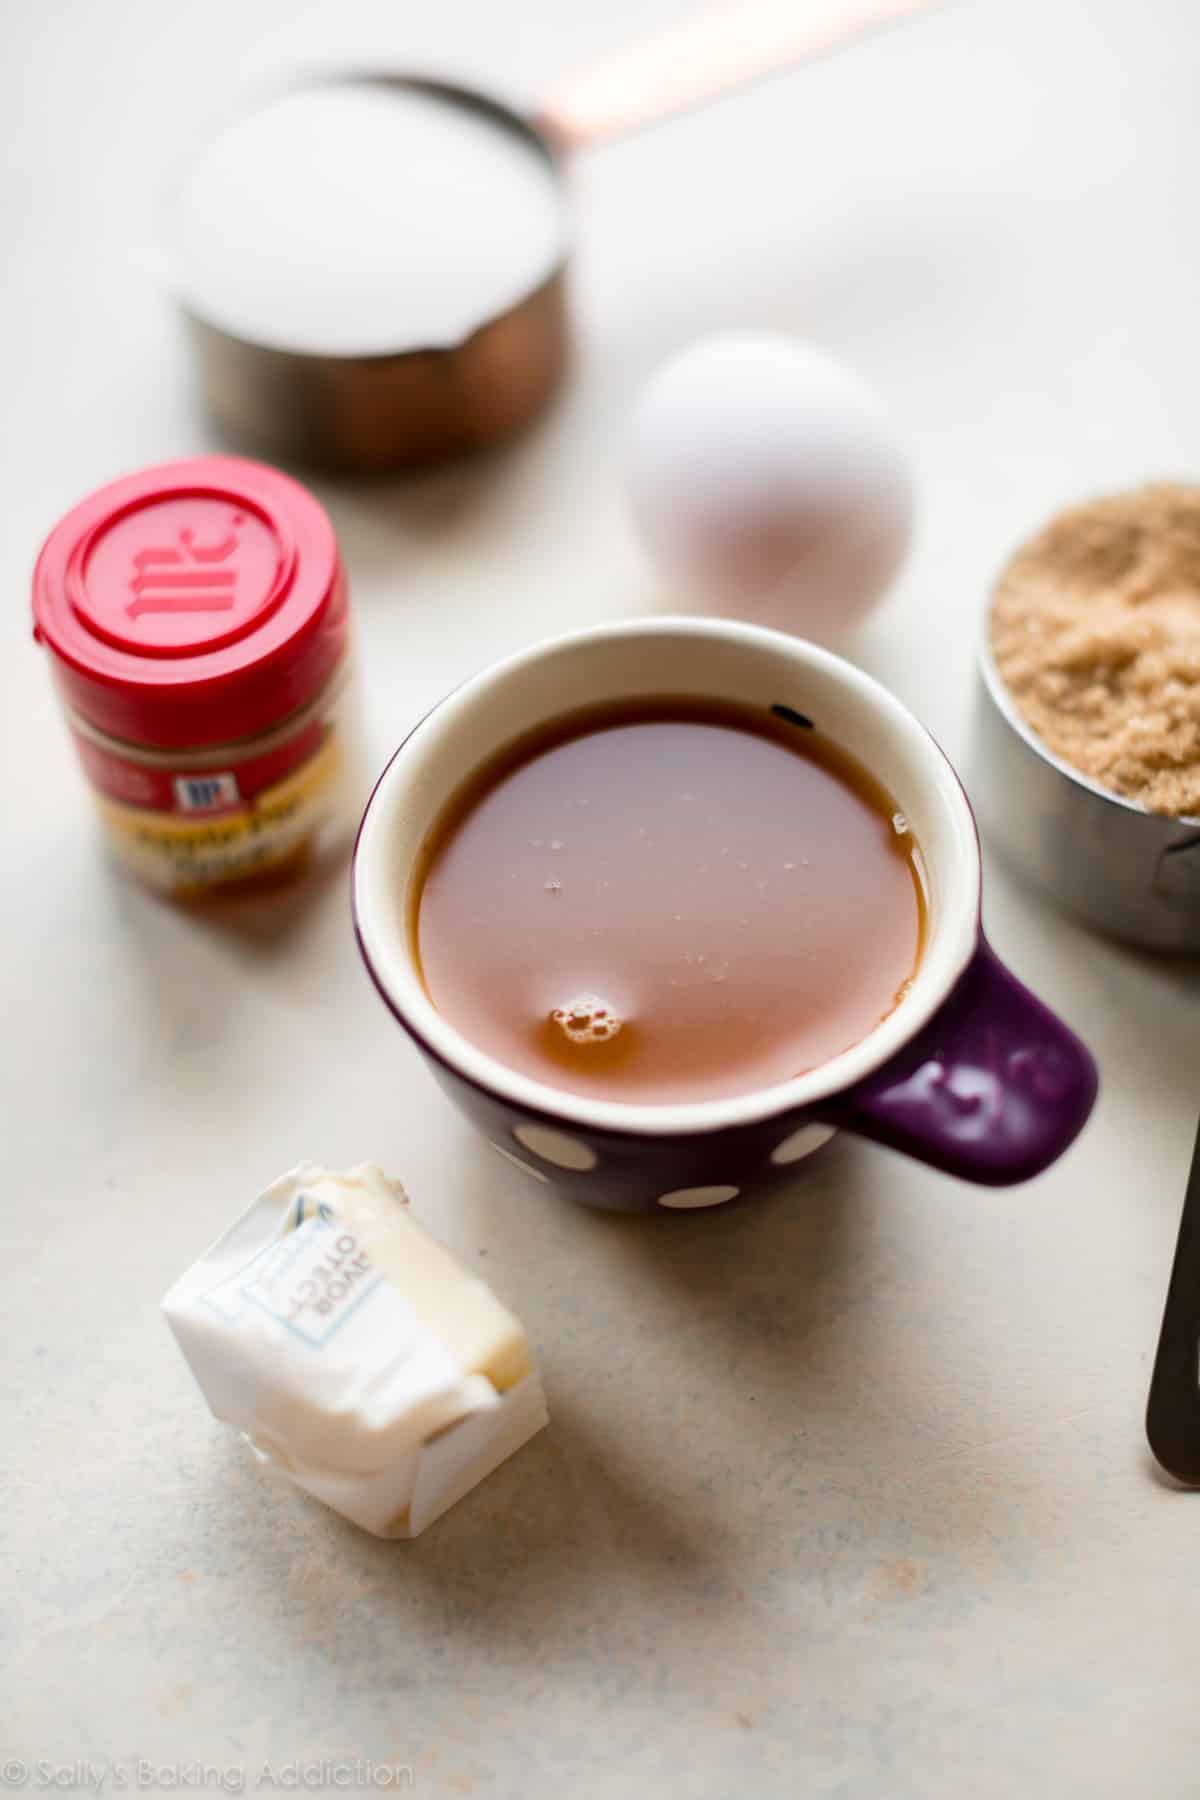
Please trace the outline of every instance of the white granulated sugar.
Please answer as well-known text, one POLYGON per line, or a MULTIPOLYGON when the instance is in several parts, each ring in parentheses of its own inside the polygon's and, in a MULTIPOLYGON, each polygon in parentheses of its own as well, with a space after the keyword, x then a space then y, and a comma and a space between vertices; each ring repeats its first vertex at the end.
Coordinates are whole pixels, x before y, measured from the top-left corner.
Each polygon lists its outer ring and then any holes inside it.
POLYGON ((512 306, 550 274, 564 250, 564 220, 557 180, 546 159, 517 133, 468 107, 404 87, 345 81, 308 87, 277 97, 225 129, 192 162, 170 202, 165 245, 178 298, 207 321, 244 338, 276 347, 349 355, 452 345, 490 318, 512 306))

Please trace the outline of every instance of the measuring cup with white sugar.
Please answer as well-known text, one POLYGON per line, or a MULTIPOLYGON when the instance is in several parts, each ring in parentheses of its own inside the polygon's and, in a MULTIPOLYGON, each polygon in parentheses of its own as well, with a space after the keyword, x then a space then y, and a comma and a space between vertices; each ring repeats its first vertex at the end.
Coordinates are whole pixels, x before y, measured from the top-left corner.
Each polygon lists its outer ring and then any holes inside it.
POLYGON ((863 32, 928 8, 935 0, 736 0, 690 19, 561 83, 528 118, 481 93, 441 81, 379 70, 349 71, 291 82, 255 96, 189 157, 165 196, 161 231, 166 277, 187 321, 206 405, 222 429, 264 453, 360 471, 423 463, 501 442, 531 421, 548 401, 565 367, 568 338, 564 277, 570 237, 563 171, 573 153, 668 116, 779 66, 832 48, 863 32))

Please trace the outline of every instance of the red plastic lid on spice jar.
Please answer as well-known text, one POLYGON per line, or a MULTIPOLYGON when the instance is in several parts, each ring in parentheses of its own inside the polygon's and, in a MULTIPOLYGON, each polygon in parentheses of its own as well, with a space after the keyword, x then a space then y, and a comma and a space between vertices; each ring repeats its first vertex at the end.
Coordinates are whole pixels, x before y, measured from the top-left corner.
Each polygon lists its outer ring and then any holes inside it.
POLYGON ((270 728, 315 697, 337 667, 348 645, 348 598, 334 533, 324 509, 302 486, 276 470, 239 457, 209 456, 147 468, 100 488, 71 511, 50 533, 36 564, 33 587, 34 634, 52 653, 56 680, 68 706, 95 728, 126 742, 165 748, 229 743, 270 728))

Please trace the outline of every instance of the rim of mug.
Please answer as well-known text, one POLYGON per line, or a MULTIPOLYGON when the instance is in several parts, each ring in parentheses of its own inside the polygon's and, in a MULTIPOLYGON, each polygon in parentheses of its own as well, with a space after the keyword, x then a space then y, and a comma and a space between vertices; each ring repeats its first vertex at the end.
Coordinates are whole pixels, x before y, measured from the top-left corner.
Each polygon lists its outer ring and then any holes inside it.
MULTIPOLYGON (((384 766, 365 808, 354 848, 351 886, 355 934, 366 969, 386 1006, 425 1052, 473 1086, 531 1116, 598 1132, 647 1137, 682 1136, 752 1125, 806 1109, 855 1086, 893 1058, 938 1011, 973 958, 978 944, 982 870, 976 822, 959 776, 934 738, 906 707, 876 679, 821 645, 770 628, 686 614, 608 622, 543 639, 487 666, 444 696, 408 733, 384 766), (439 739, 468 730, 471 713, 490 690, 547 656, 603 642, 658 634, 722 639, 758 645, 792 662, 816 666, 843 683, 907 740, 946 807, 963 862, 960 903, 933 924, 909 993, 866 1036, 825 1062, 788 1081, 715 1100, 656 1103, 606 1101, 534 1080, 481 1049, 439 1013, 425 989, 404 930, 397 934, 382 917, 372 877, 376 862, 384 862, 388 827, 427 751, 439 739)), ((539 723, 532 718, 514 732, 514 739, 539 723)), ((870 771, 887 785, 887 771, 870 771)))

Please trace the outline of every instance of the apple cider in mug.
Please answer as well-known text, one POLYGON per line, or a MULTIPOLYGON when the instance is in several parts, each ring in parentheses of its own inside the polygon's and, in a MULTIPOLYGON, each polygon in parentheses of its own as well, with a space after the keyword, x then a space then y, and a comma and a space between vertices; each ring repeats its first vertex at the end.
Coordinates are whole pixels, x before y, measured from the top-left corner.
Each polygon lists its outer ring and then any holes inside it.
POLYGON ((895 803, 878 782, 795 713, 701 700, 662 699, 607 705, 569 714, 520 739, 481 768, 448 805, 426 842, 412 890, 408 925, 428 998, 450 1023, 499 1062, 534 1079, 594 1098, 648 1105, 719 1099, 787 1082, 860 1042, 897 1006, 921 961, 927 914, 921 854, 895 803))

